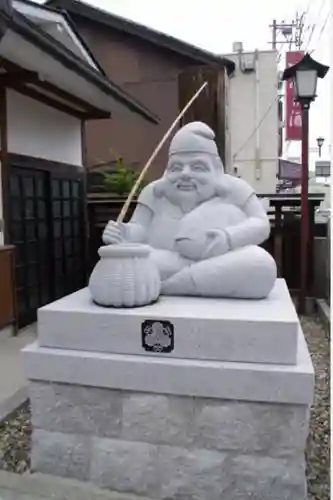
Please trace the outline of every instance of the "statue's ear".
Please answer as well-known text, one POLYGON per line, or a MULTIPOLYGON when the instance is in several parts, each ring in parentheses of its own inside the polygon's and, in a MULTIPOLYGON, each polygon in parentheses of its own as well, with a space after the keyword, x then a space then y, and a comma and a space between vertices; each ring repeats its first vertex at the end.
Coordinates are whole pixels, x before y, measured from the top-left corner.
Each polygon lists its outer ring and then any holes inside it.
POLYGON ((154 195, 158 198, 161 198, 164 194, 165 193, 164 186, 164 182, 163 178, 160 179, 156 181, 155 180, 153 191, 154 191, 154 195))
POLYGON ((266 212, 267 214, 268 212, 270 207, 270 203, 268 198, 261 198, 260 201, 262 205, 266 212))
POLYGON ((220 180, 219 180, 215 187, 216 191, 216 195, 222 198, 223 198, 228 195, 228 194, 230 191, 226 182, 222 181, 224 180, 222 179, 220 180))
POLYGON ((216 170, 221 172, 222 174, 225 173, 224 165, 223 164, 222 160, 219 156, 215 156, 217 157, 214 157, 214 163, 216 170))

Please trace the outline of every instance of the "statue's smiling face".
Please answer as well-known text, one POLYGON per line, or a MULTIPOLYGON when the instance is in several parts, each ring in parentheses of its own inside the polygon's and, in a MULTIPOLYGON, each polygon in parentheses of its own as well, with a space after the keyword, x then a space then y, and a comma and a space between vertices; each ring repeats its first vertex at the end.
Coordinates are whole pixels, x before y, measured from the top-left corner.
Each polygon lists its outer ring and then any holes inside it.
POLYGON ((175 201, 187 200, 195 205, 212 197, 215 193, 216 179, 216 175, 213 158, 209 155, 205 154, 183 153, 171 155, 169 160, 166 172, 164 176, 165 186, 167 196, 171 198, 175 201))

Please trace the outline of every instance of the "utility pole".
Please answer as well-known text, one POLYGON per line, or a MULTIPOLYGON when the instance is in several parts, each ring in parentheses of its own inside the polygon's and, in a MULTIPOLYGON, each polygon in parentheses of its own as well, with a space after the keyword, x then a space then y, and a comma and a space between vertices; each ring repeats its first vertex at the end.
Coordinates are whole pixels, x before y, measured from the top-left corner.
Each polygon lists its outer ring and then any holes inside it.
POLYGON ((270 26, 272 29, 272 48, 275 49, 276 49, 277 33, 277 22, 275 18, 270 26))
POLYGON ((295 24, 296 22, 295 37, 295 45, 298 50, 302 50, 301 49, 303 42, 303 31, 305 22, 305 18, 306 14, 304 11, 299 17, 298 11, 296 14, 296 19, 295 24))
POLYGON ((297 11, 294 21, 293 19, 291 23, 286 23, 282 21, 278 23, 276 19, 274 19, 269 27, 271 28, 272 32, 272 39, 270 43, 273 49, 276 49, 278 44, 288 45, 290 51, 293 48, 300 50, 303 42, 302 38, 304 25, 305 15, 304 11, 300 16, 297 11), (284 39, 278 41, 278 34, 283 34, 284 39))
MULTIPOLYGON (((278 22, 275 18, 269 27, 271 28, 272 36, 270 44, 271 44, 273 49, 277 50, 277 44, 282 46, 287 45, 287 50, 291 51, 293 50, 300 51, 303 43, 303 35, 306 13, 302 12, 300 15, 297 11, 293 20, 289 23, 285 23, 285 21, 278 22)), ((285 97, 280 93, 282 87, 279 87, 278 106, 281 107, 285 97)), ((278 65, 280 63, 282 51, 280 47, 277 63, 278 65)), ((283 144, 282 140, 283 134, 281 138, 282 145, 283 144)), ((281 130, 279 134, 282 134, 281 130)), ((280 114, 279 117, 281 119, 280 114)))

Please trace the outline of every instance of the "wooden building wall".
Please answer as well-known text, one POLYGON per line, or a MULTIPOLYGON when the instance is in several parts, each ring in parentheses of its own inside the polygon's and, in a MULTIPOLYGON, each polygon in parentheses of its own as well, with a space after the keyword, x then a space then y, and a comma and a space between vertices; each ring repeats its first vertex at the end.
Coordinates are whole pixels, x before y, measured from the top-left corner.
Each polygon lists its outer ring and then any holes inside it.
MULTIPOLYGON (((110 78, 139 100, 160 117, 159 125, 150 124, 134 114, 120 115, 115 112, 113 116, 114 120, 92 121, 87 126, 87 145, 88 167, 92 167, 100 162, 107 161, 111 156, 111 147, 124 158, 127 163, 139 167, 144 165, 155 147, 175 118, 179 110, 179 75, 188 68, 192 68, 197 65, 190 59, 180 56, 169 50, 157 47, 136 37, 116 32, 109 28, 103 27, 78 16, 72 16, 78 30, 88 44, 97 60, 110 78)), ((167 161, 168 143, 162 150, 156 160, 150 172, 150 178, 155 178, 163 172, 167 161)))

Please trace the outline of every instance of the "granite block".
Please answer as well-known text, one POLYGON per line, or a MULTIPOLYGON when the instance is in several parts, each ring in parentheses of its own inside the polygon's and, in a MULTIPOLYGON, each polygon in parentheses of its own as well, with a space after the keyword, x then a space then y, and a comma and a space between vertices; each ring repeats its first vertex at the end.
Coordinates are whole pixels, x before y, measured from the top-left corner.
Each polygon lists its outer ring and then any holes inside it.
POLYGON ((272 458, 272 457, 253 455, 239 455, 234 457, 231 461, 230 465, 229 476, 232 481, 230 488, 226 493, 222 500, 241 500, 248 498, 259 500, 307 500, 307 493, 304 456, 302 453, 300 456, 292 459, 272 458))
POLYGON ((81 480, 88 480, 89 476, 90 460, 90 438, 82 435, 66 434, 55 432, 51 432, 34 428, 32 436, 32 445, 31 470, 47 474, 51 474, 56 476, 74 478, 81 480))
POLYGON ((37 428, 61 433, 86 434, 97 436, 113 437, 120 435, 122 407, 122 392, 120 391, 76 385, 60 384, 36 381, 30 384, 29 392, 32 412, 32 424, 37 428))
POLYGON ((131 492, 144 495, 152 494, 157 491, 158 479, 156 472, 156 467, 157 447, 146 443, 136 442, 128 442, 121 440, 115 440, 103 438, 93 438, 92 443, 92 447, 90 477, 90 481, 100 487, 112 489, 121 492, 131 492))
POLYGON ((213 451, 165 446, 160 446, 158 452, 156 468, 158 475, 159 487, 157 493, 158 498, 162 499, 175 500, 183 499, 190 500, 199 500, 203 499, 216 500, 220 500, 224 498, 224 493, 230 485, 230 481, 227 456, 226 454, 213 451))
POLYGON ((201 448, 223 450, 236 450, 241 453, 254 452, 264 452, 272 456, 286 456, 300 453, 304 451, 308 434, 309 414, 309 408, 305 405, 295 405, 226 401, 217 402, 213 400, 195 398, 195 416, 193 426, 194 443, 196 447, 201 448))
POLYGON ((209 500, 220 500, 223 490, 228 485, 227 471, 224 466, 226 455, 218 452, 203 450, 191 450, 174 446, 154 445, 138 442, 130 442, 107 439, 93 439, 93 447, 90 480, 101 487, 105 487, 122 492, 134 492, 138 494, 148 494, 155 498, 171 500, 209 498, 209 500))
POLYGON ((192 425, 194 417, 194 402, 193 398, 184 398, 172 396, 140 393, 136 394, 131 393, 123 398, 122 438, 129 441, 136 440, 156 444, 184 445, 189 444, 193 441, 192 425))

